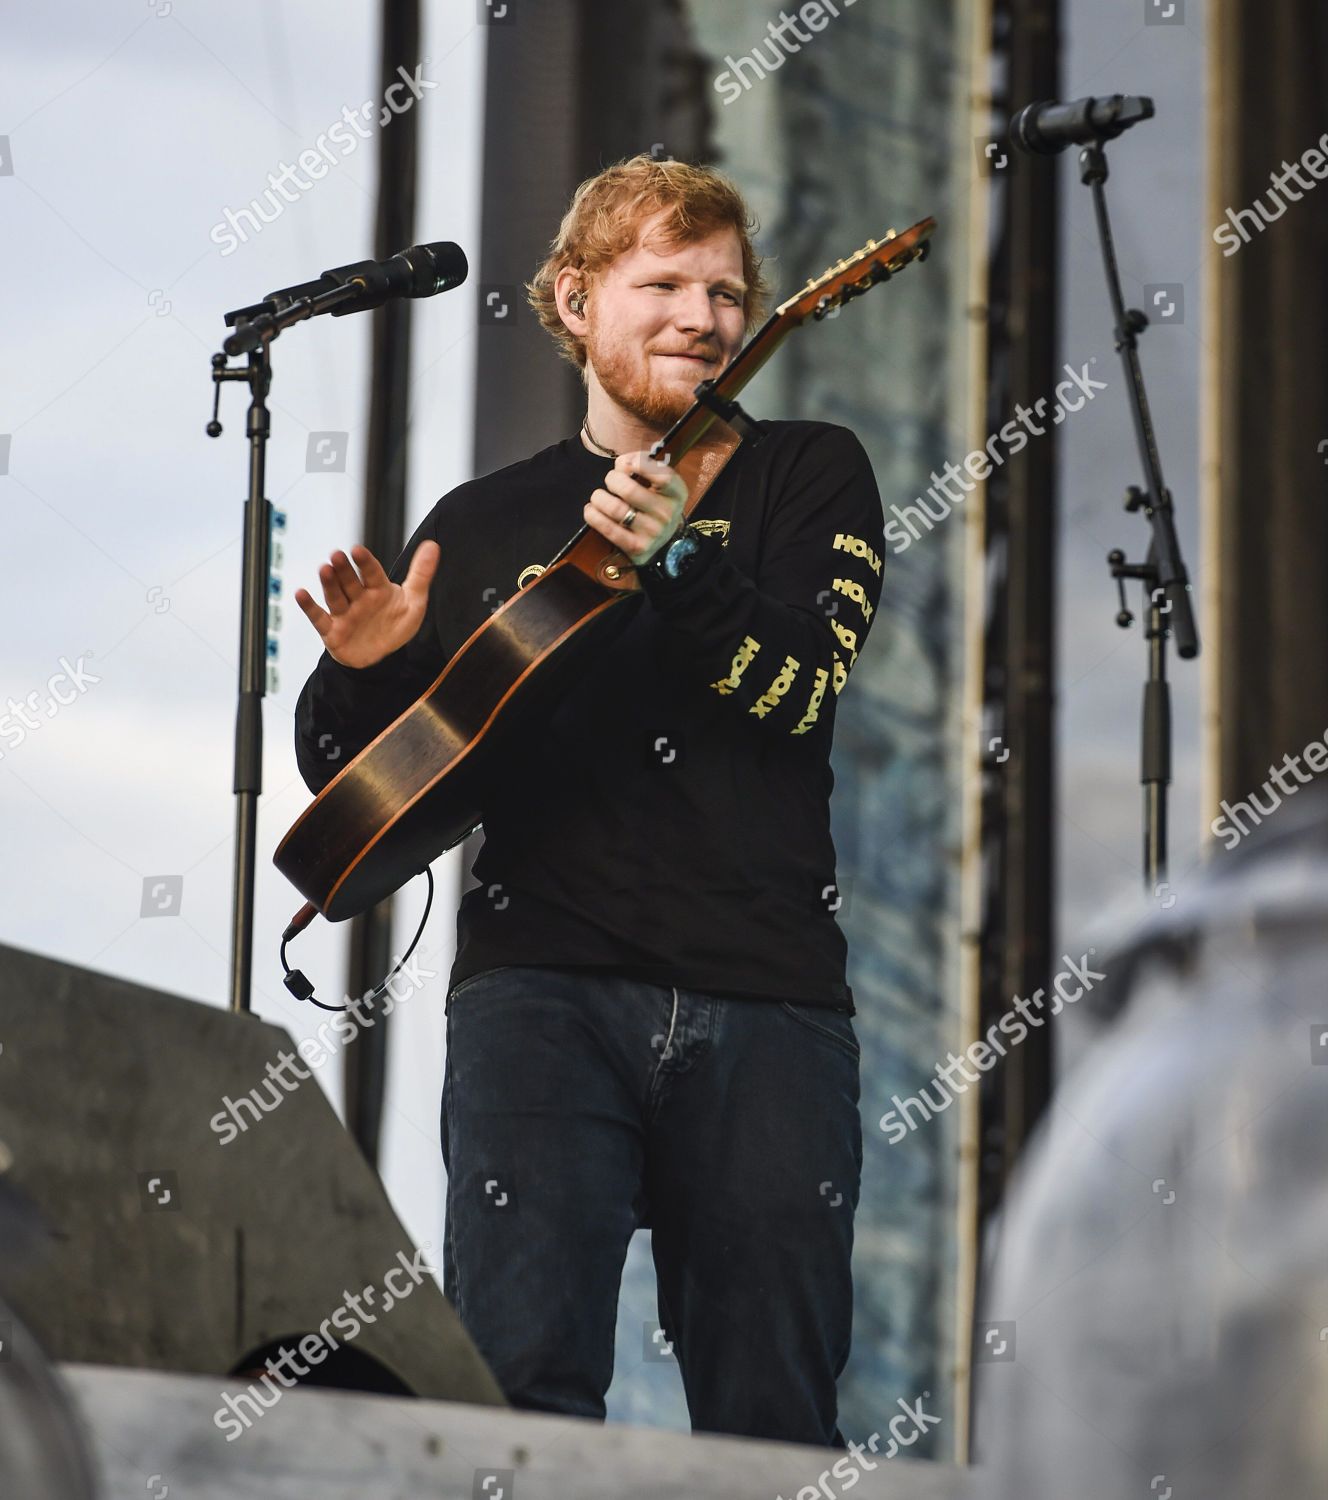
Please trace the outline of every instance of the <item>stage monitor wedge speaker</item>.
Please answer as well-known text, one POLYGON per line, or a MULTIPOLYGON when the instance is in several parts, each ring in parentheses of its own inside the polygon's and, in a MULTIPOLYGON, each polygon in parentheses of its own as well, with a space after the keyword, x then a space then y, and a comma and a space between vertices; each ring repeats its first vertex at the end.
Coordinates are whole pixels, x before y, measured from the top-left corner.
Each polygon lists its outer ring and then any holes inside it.
POLYGON ((313 1336, 301 1361, 309 1382, 505 1406, 501 1391, 425 1265, 441 1266, 441 1246, 414 1247, 375 1176, 336 1117, 314 1076, 289 1091, 266 1071, 297 1047, 278 1026, 5 946, 0 951, 0 1141, 10 1159, 5 1181, 36 1207, 46 1238, 0 1267, 0 1289, 53 1359, 225 1376, 261 1371, 264 1359, 313 1336))

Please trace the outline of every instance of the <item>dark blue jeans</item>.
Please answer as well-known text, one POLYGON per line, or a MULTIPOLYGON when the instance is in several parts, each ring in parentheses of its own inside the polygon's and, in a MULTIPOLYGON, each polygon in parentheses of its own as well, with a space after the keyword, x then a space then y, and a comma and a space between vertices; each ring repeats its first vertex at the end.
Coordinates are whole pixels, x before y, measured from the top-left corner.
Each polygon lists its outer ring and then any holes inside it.
POLYGON ((630 1236, 639 1225, 651 1228, 661 1327, 679 1364, 693 1429, 840 1447, 836 1383, 849 1355, 852 1317, 851 1250, 862 1160, 858 1046, 848 1014, 815 1007, 666 988, 604 972, 509 965, 464 979, 449 996, 441 1140, 448 1173, 443 1289, 513 1406, 602 1419, 613 1371, 617 1297, 630 1236))

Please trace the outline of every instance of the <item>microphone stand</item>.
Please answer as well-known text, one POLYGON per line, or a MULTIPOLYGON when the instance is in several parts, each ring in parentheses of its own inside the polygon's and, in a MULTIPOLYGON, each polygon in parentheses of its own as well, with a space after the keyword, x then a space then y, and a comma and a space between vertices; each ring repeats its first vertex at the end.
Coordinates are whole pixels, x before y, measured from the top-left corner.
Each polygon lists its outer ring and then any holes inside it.
POLYGON ((272 508, 264 493, 266 450, 271 422, 266 402, 271 382, 270 342, 286 327, 362 297, 364 287, 349 282, 317 290, 318 282, 273 295, 263 302, 225 315, 235 330, 211 359, 214 388, 213 416, 205 431, 213 438, 224 431, 218 417, 222 381, 245 381, 252 393, 245 424, 249 442, 249 487, 244 509, 238 695, 234 751, 233 791, 236 797, 236 812, 230 967, 230 1009, 247 1013, 251 1008, 257 806, 262 787, 263 724, 261 706, 266 687, 266 642, 272 508), (228 367, 227 356, 248 353, 247 366, 228 367), (296 290, 308 294, 291 298, 296 290))
POLYGON ((1171 778, 1171 707, 1166 671, 1166 641, 1174 632, 1179 656, 1188 660, 1198 655, 1199 645, 1190 599, 1190 586, 1174 524, 1172 497, 1165 484, 1138 354, 1138 338, 1149 325, 1147 315, 1136 309, 1125 310, 1104 190, 1109 171, 1101 143, 1088 144, 1080 155, 1081 182, 1092 189, 1106 278, 1115 321, 1116 350, 1122 355, 1135 431, 1147 487, 1130 486, 1123 502, 1128 513, 1142 509, 1151 527, 1151 541, 1144 563, 1129 564, 1122 549, 1113 549, 1106 558, 1118 586, 1120 606, 1115 623, 1127 629, 1135 618, 1126 607, 1124 579, 1138 579, 1146 589, 1149 614, 1145 636, 1148 646, 1148 675, 1143 695, 1140 781, 1144 790, 1144 833, 1143 856, 1145 887, 1149 895, 1157 895, 1167 870, 1167 791, 1171 778))

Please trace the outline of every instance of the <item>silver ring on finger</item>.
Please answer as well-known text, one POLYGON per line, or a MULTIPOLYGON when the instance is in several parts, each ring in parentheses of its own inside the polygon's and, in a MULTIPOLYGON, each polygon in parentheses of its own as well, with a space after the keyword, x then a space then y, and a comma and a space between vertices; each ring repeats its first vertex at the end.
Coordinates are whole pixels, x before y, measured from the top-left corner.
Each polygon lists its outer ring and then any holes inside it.
POLYGON ((639 513, 634 509, 630 505, 620 524, 626 529, 631 529, 634 521, 639 513))

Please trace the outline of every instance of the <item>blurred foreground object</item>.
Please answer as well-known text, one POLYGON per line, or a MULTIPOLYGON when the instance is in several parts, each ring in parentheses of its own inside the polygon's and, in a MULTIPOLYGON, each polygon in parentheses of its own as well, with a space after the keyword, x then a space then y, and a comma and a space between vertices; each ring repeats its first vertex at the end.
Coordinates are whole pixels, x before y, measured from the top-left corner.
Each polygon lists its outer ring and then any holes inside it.
POLYGON ((1250 1496, 1304 1497, 1328 1493, 1328 1039, 1328 802, 1318 788, 1288 801, 1238 845, 1214 848, 1207 867, 1119 945, 1099 945, 1091 962, 1108 976, 1085 1001, 1108 1027, 1081 1067, 1065 1079, 1016 1179, 975 1341, 978 1376, 977 1458, 989 1495, 1012 1499, 1246 1500, 1250 1496))
MULTIPOLYGON (((95 1500, 96 1492, 88 1451, 66 1390, 31 1335, 0 1300, 0 1496, 16 1500, 95 1500)), ((18 1255, 31 1251, 33 1240, 31 1213, 0 1177, 0 1269, 7 1268, 18 1255)), ((0 1172, 4 1171, 9 1159, 8 1149, 0 1142, 0 1172)))

